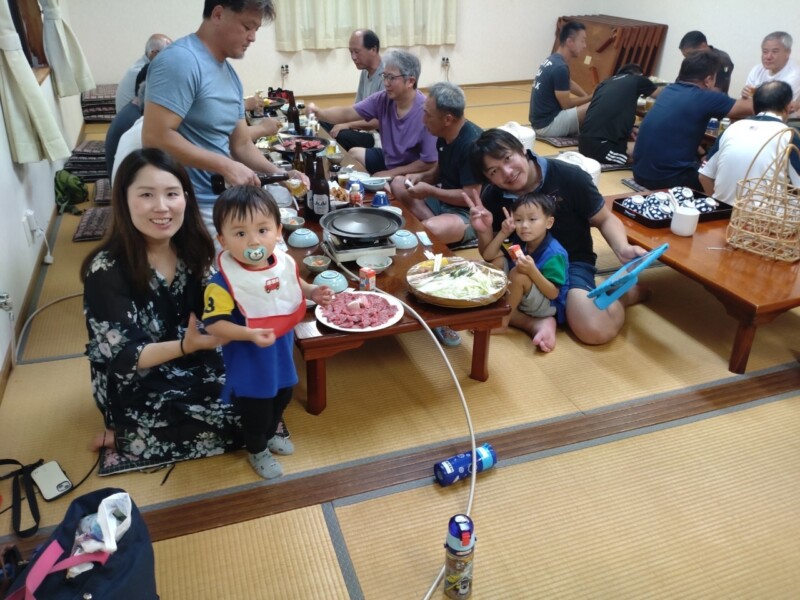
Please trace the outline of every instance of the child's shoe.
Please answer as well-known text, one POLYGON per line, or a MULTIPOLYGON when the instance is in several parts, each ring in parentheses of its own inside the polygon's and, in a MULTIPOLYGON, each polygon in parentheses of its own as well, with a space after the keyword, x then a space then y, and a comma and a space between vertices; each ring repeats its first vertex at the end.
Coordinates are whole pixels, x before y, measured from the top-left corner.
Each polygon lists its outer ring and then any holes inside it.
POLYGON ((278 424, 275 435, 270 439, 268 441, 268 448, 270 451, 280 455, 290 455, 294 453, 295 448, 290 436, 291 435, 285 425, 285 424, 282 418, 278 424))
POLYGON ((271 479, 279 477, 283 475, 283 470, 281 464, 272 455, 269 449, 256 454, 248 454, 248 460, 252 467, 262 478, 271 479))

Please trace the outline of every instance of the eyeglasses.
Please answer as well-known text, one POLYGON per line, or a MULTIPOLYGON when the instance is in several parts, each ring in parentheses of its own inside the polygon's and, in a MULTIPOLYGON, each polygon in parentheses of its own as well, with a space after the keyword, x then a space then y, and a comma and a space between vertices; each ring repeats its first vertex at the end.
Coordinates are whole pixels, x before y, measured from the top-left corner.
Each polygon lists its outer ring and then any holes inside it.
POLYGON ((399 75, 394 75, 386 73, 382 73, 381 76, 384 81, 389 81, 387 82, 392 83, 395 79, 404 77, 405 76, 401 74, 399 75))

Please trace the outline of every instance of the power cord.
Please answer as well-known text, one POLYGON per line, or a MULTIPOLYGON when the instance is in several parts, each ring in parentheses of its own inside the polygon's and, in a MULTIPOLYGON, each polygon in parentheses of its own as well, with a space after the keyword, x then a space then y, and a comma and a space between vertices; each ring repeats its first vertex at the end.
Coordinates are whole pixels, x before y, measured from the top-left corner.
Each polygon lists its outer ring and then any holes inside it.
MULTIPOLYGON (((464 514, 470 516, 474 499, 475 488, 477 477, 477 453, 475 435, 468 406, 458 379, 443 349, 430 328, 421 316, 411 307, 400 299, 392 296, 397 299, 404 307, 422 326, 434 343, 445 364, 457 390, 463 409, 469 433, 471 448, 471 472, 473 476, 469 478, 469 488, 467 504, 464 514)), ((358 281, 359 278, 336 258, 326 242, 322 244, 323 251, 351 280, 358 281)), ((445 572, 445 565, 443 564, 423 599, 429 600, 438 588, 445 572)), ((375 291, 388 296, 390 295, 377 287, 375 291)))
MULTIPOLYGON (((76 297, 82 296, 82 292, 78 292, 60 297, 36 309, 27 319, 24 324, 20 333, 19 340, 23 339, 30 324, 33 318, 42 311, 47 308, 62 301, 76 297)), ((18 357, 19 348, 16 343, 16 342, 12 327, 11 344, 11 348, 12 368, 16 367, 19 362, 19 355, 18 357)), ((12 322, 14 321, 13 313, 9 313, 9 317, 12 322)))
POLYGON ((45 232, 42 228, 37 228, 35 232, 36 236, 41 236, 46 247, 47 251, 46 255, 43 260, 44 264, 49 265, 54 264, 54 258, 51 251, 45 232))

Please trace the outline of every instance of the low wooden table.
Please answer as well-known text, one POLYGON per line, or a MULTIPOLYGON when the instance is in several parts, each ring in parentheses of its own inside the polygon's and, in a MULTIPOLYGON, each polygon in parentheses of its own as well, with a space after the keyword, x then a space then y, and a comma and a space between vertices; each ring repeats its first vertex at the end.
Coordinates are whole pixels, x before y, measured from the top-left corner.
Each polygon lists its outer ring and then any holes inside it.
MULTIPOLYGON (((490 330, 501 325, 503 317, 511 311, 504 297, 488 306, 461 310, 440 307, 421 302, 408 292, 405 276, 410 267, 425 259, 423 252, 424 248, 420 243, 416 248, 409 250, 397 250, 390 268, 376 276, 377 286, 410 306, 419 313, 429 327, 448 326, 456 330, 474 330, 470 378, 482 381, 488 380, 488 359, 490 330)), ((366 340, 421 330, 423 326, 406 311, 399 322, 385 329, 366 333, 346 333, 335 330, 318 323, 313 310, 309 310, 305 318, 295 329, 295 343, 306 363, 307 377, 307 411, 313 414, 320 414, 327 405, 326 382, 326 359, 344 351, 359 348, 366 340)), ((311 282, 314 276, 310 273, 302 262, 303 257, 323 253, 321 245, 310 248, 300 249, 289 246, 289 252, 298 263, 302 277, 311 282)), ((410 212, 403 210, 405 222, 403 228, 414 232, 424 230, 423 226, 410 212)), ((452 255, 447 246, 434 240, 434 246, 429 250, 448 256, 452 255)), ((323 236, 318 223, 306 222, 306 226, 323 236)), ((358 276, 358 268, 354 261, 344 265, 358 276)), ((350 281, 351 286, 358 289, 358 282, 350 281)), ((337 269, 332 262, 331 269, 337 269)))
MULTIPOLYGON (((629 242, 650 250, 668 242, 670 246, 660 259, 664 263, 701 284, 722 303, 728 313, 739 322, 729 361, 729 371, 741 374, 745 371, 757 327, 770 322, 783 313, 800 305, 800 264, 769 260, 754 254, 726 246, 727 219, 699 223, 696 233, 691 237, 674 236, 668 227, 659 229, 647 227, 615 211, 625 227, 629 242)), ((611 210, 615 199, 630 197, 628 193, 604 197, 611 210)))

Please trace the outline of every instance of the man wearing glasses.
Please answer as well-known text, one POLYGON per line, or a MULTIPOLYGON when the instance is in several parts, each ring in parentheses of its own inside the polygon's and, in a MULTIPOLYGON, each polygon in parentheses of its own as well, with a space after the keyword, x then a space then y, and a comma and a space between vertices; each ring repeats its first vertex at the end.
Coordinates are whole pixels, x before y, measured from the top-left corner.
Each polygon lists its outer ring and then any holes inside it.
POLYGON ((336 107, 320 110, 313 102, 307 106, 307 115, 316 114, 320 121, 335 123, 378 119, 382 148, 371 148, 355 147, 350 150, 351 155, 373 175, 387 177, 425 171, 437 162, 436 139, 423 125, 423 112, 426 96, 416 89, 421 68, 419 60, 413 55, 405 51, 391 50, 384 56, 384 90, 348 107, 336 107))

